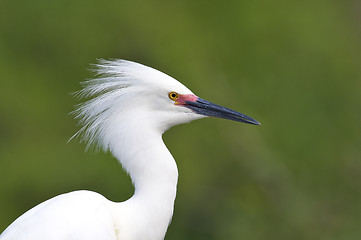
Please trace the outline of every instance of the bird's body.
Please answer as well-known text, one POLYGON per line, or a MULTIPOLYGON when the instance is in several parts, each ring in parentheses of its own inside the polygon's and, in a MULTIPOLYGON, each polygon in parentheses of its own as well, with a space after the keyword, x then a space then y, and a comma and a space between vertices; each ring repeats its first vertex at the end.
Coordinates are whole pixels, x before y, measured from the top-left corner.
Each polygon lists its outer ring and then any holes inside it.
POLYGON ((172 217, 178 177, 177 166, 174 159, 162 140, 162 134, 172 126, 208 116, 213 116, 255 124, 260 124, 253 119, 239 113, 208 102, 199 98, 183 85, 174 79, 158 71, 140 64, 122 60, 108 61, 103 60, 98 66, 99 77, 84 83, 84 89, 78 93, 83 97, 91 98, 78 108, 75 112, 83 127, 78 133, 90 145, 94 143, 106 150, 110 151, 120 162, 125 170, 129 173, 135 188, 134 195, 126 201, 118 203, 110 201, 98 193, 87 191, 76 191, 60 195, 44 202, 25 213, 12 223, 0 236, 0 240, 68 240, 72 239, 103 240, 160 240, 164 238, 168 226, 172 217))
POLYGON ((112 204, 101 195, 90 191, 75 191, 65 194, 59 195, 40 204, 28 211, 12 223, 2 234, 0 239, 4 240, 13 239, 23 240, 30 239, 50 239, 54 240, 75 239, 86 239, 93 240, 100 239, 113 240, 117 239, 114 230, 111 207, 112 209, 112 204))

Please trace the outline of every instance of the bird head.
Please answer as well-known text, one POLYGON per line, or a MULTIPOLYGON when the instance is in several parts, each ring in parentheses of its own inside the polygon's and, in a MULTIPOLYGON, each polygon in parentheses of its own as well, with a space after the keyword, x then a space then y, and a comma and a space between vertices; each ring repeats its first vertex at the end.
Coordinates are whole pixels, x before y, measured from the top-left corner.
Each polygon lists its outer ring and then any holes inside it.
POLYGON ((77 110, 74 111, 82 126, 81 130, 77 134, 82 134, 84 139, 88 142, 88 146, 94 142, 98 142, 106 149, 108 148, 107 137, 113 132, 121 126, 125 129, 128 124, 140 128, 149 127, 156 129, 162 133, 173 126, 201 118, 208 117, 218 117, 256 125, 260 125, 256 120, 243 114, 221 106, 212 103, 198 97, 182 84, 173 78, 159 71, 141 64, 129 61, 121 60, 100 60, 95 69, 96 74, 95 78, 82 83, 83 89, 77 93, 80 98, 86 99, 86 101, 78 106, 77 110))

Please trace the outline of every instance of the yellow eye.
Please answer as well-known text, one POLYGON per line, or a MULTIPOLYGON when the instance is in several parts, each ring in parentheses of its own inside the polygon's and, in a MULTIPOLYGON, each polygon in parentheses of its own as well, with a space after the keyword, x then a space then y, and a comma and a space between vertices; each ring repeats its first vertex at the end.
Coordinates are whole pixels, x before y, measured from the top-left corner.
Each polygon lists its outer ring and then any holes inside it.
POLYGON ((179 97, 178 93, 174 92, 170 92, 169 95, 168 95, 171 100, 176 101, 179 97))

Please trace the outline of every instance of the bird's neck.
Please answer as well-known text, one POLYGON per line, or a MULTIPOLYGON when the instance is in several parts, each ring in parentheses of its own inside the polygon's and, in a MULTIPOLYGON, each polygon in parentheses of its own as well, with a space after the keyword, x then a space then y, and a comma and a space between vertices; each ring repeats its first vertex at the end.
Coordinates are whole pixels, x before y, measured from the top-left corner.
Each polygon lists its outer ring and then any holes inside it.
MULTIPOLYGON (((121 213, 130 215, 128 221, 132 218, 137 225, 136 235, 138 235, 137 239, 142 239, 142 237, 138 238, 142 233, 145 239, 158 239, 163 239, 169 223, 173 214, 173 209, 176 192, 178 173, 177 166, 174 159, 166 147, 162 139, 162 134, 152 129, 138 129, 138 135, 133 132, 126 133, 133 128, 123 129, 121 135, 123 139, 118 139, 118 146, 113 146, 112 151, 114 155, 121 163, 125 170, 129 173, 135 188, 135 192, 132 198, 125 202, 120 204, 125 212, 121 213)), ((123 223, 127 225, 132 223, 123 223)))

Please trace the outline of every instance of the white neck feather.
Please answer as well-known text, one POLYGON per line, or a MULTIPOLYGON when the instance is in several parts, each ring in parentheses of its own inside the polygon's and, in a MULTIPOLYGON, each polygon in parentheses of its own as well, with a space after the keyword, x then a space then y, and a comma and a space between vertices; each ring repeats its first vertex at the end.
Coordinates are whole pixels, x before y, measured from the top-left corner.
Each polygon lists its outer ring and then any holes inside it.
POLYGON ((176 192, 178 173, 176 164, 172 156, 166 147, 162 139, 162 133, 151 127, 137 125, 133 127, 128 125, 122 129, 121 125, 116 128, 112 135, 114 136, 109 146, 110 150, 113 154, 121 163, 124 168, 129 174, 135 187, 135 192, 132 198, 118 205, 119 213, 119 217, 117 223, 119 239, 146 239, 150 240, 155 239, 163 239, 173 214, 173 209, 176 192), (126 228, 126 233, 121 231, 126 228), (133 131, 134 127, 139 131, 133 131), (126 236, 121 234, 127 234, 126 236))

